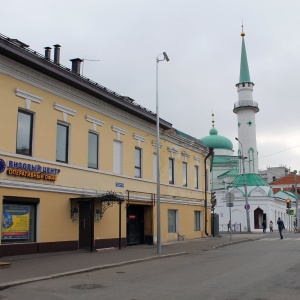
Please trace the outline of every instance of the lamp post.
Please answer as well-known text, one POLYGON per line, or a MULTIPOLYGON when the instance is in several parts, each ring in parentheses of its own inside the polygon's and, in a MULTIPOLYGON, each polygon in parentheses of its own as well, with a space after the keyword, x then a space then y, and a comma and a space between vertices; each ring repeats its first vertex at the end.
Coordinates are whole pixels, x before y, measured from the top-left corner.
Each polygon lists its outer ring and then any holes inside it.
POLYGON ((247 232, 249 233, 251 232, 250 225, 249 208, 248 200, 247 185, 245 170, 245 158, 243 152, 243 148, 242 144, 239 140, 238 138, 235 138, 239 143, 241 147, 242 153, 241 153, 242 155, 238 157, 242 159, 243 171, 244 183, 245 201, 246 216, 247 224, 247 232))
POLYGON ((299 218, 298 203, 298 199, 297 184, 297 170, 294 170, 294 182, 295 190, 296 206, 296 222, 295 226, 296 228, 296 232, 298 232, 299 226, 299 218))
POLYGON ((159 110, 158 89, 158 62, 166 60, 168 63, 169 59, 166 53, 167 52, 162 52, 164 53, 158 55, 156 59, 156 152, 157 174, 157 252, 158 254, 162 254, 161 247, 161 233, 160 214, 160 141, 159 120, 159 110), (162 59, 158 59, 160 55, 164 55, 162 59))

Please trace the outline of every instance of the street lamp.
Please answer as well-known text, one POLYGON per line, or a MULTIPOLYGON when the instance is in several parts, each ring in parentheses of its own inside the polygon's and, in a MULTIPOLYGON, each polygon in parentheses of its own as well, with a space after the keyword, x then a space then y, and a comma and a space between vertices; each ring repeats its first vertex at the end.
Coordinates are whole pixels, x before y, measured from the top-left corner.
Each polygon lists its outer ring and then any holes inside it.
POLYGON ((298 198, 297 183, 297 170, 294 170, 294 182, 295 190, 296 206, 296 222, 295 226, 296 228, 296 232, 298 232, 299 224, 299 218, 298 203, 298 198))
POLYGON ((158 55, 156 59, 156 143, 157 173, 157 252, 158 254, 162 254, 161 247, 161 233, 160 214, 160 141, 159 120, 159 111, 158 90, 158 62, 166 60, 168 63, 169 59, 166 53, 167 52, 162 52, 164 53, 158 55), (158 59, 160 55, 164 55, 162 59, 158 59))
POLYGON ((239 142, 242 151, 241 156, 238 157, 242 159, 243 171, 244 183, 245 201, 246 205, 245 206, 246 212, 247 228, 247 232, 250 233, 251 231, 250 226, 249 209, 248 199, 247 186, 245 170, 245 158, 243 152, 243 148, 242 144, 237 137, 235 139, 239 142))

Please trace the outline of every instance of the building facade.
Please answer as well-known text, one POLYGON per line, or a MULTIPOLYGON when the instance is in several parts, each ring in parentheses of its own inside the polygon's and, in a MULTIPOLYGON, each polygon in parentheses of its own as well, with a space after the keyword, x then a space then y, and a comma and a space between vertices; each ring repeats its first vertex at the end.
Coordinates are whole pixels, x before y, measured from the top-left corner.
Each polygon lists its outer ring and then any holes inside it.
MULTIPOLYGON (((157 216, 156 115, 130 98, 122 96, 80 75, 80 59, 72 59, 72 68, 68 69, 60 64, 60 45, 54 45, 54 59, 51 58, 51 48, 46 46, 44 55, 37 53, 20 41, 0 35, 0 93, 3 115, 0 121, 2 136, 0 143, 0 213, 2 220, 0 256, 80 249, 92 249, 123 246, 144 243, 157 243, 157 216)), ((209 176, 210 161, 208 148, 200 141, 173 128, 169 122, 160 119, 160 183, 161 243, 177 240, 180 235, 188 239, 200 238, 210 234, 210 205, 205 193, 205 176, 209 176)))

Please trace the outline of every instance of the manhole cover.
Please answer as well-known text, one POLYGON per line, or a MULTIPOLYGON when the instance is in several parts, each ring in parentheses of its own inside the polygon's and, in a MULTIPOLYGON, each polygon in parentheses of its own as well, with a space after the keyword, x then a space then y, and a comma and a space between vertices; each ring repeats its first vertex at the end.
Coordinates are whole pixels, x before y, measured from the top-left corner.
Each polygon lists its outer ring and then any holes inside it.
POLYGON ((116 273, 120 274, 124 274, 126 272, 122 271, 117 271, 116 273))
POLYGON ((81 284, 77 285, 74 285, 70 287, 80 290, 86 290, 91 289, 102 288, 103 286, 99 284, 81 284))

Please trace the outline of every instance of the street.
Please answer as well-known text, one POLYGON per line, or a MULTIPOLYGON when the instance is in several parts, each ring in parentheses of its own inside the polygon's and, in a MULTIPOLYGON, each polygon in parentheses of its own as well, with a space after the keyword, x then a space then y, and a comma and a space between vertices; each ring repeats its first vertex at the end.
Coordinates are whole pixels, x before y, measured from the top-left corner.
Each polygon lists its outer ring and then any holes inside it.
POLYGON ((35 282, 10 288, 0 292, 0 299, 50 299, 118 299, 131 300, 166 299, 179 299, 250 300, 284 299, 295 300, 300 298, 300 236, 292 233, 284 233, 284 239, 280 240, 277 231, 272 234, 266 234, 260 240, 231 245, 210 251, 198 251, 194 249, 189 254, 157 260, 139 263, 108 269, 49 280, 35 282))

